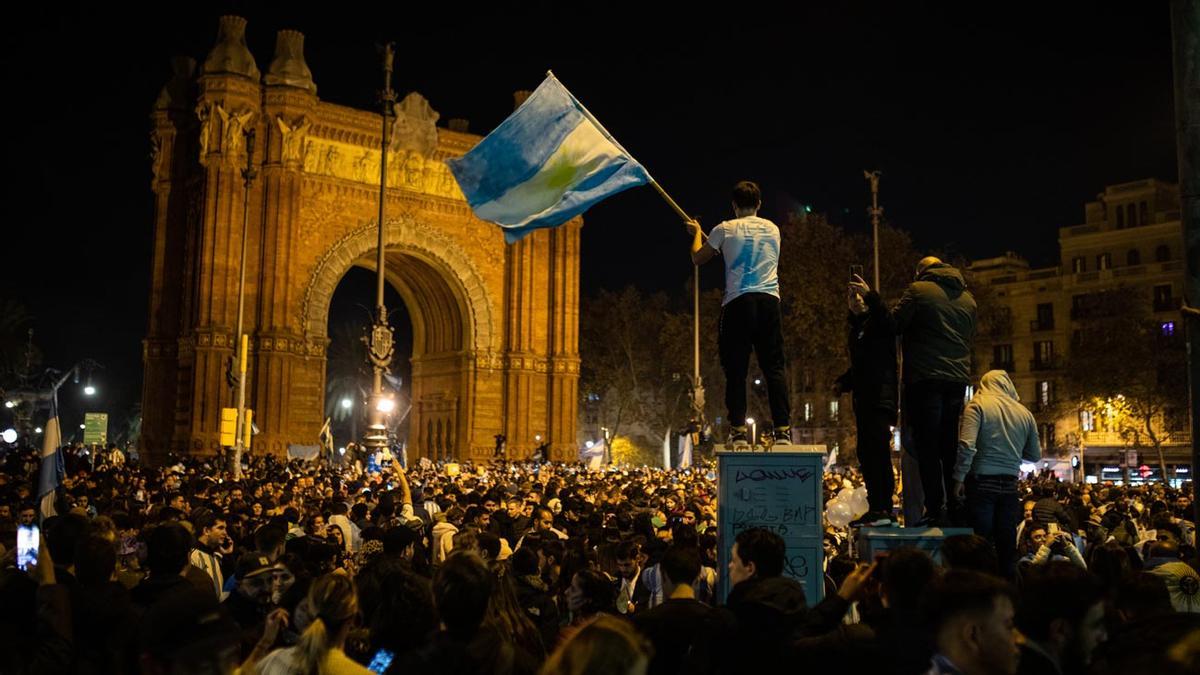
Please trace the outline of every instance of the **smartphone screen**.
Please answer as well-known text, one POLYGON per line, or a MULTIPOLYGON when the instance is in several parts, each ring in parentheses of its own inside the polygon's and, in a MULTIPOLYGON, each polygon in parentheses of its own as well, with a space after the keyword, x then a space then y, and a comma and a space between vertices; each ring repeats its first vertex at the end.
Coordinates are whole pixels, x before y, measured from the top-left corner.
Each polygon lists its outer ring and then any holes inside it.
POLYGON ((378 674, 386 672, 394 657, 393 653, 387 650, 380 648, 374 655, 367 668, 372 672, 378 674))
POLYGON ((36 564, 38 556, 39 540, 40 539, 38 526, 34 525, 30 526, 20 526, 18 530, 17 553, 17 563, 19 568, 24 571, 28 570, 30 565, 36 564))
POLYGON ((862 278, 864 273, 863 265, 850 265, 850 279, 853 280, 855 276, 862 278))

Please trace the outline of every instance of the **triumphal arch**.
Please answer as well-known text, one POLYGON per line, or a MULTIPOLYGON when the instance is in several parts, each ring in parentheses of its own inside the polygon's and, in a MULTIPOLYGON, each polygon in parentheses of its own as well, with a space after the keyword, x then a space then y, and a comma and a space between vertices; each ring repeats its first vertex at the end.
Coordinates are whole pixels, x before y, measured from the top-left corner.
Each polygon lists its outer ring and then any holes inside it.
MULTIPOLYGON (((155 197, 152 285, 147 336, 144 342, 143 449, 152 457, 168 451, 216 452, 221 408, 234 405, 227 367, 235 342, 242 222, 248 221, 244 322, 251 341, 247 401, 259 430, 251 452, 283 454, 289 444, 315 444, 324 419, 327 319, 334 288, 352 266, 375 269, 382 116, 320 100, 303 54, 303 35, 280 30, 273 59, 263 74, 245 44, 243 19, 223 17, 216 44, 202 64, 180 57, 152 110, 152 187, 155 197), (243 211, 248 128, 256 131, 250 161, 257 171, 243 211)), ((413 341, 409 454, 432 457, 490 457, 496 434, 506 434, 511 456, 528 456, 539 438, 549 442, 554 457, 574 456, 579 373, 578 322, 580 220, 507 246, 499 229, 474 217, 443 160, 466 153, 478 140, 460 121, 436 127, 437 115, 420 95, 410 95, 398 105, 389 152, 385 210, 386 278, 404 300, 412 317, 413 341)))

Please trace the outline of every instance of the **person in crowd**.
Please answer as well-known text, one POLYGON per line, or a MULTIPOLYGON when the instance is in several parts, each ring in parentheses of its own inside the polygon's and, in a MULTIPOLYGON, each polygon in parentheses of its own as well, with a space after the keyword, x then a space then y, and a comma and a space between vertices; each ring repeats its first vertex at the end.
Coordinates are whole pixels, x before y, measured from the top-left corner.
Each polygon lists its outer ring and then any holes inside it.
POLYGON ((953 468, 954 499, 965 500, 968 522, 977 534, 990 540, 995 545, 1000 572, 1011 579, 1016 575, 1016 541, 1020 507, 1017 486, 1021 464, 1037 462, 1041 458, 1036 419, 1020 402, 1015 387, 1004 370, 991 370, 982 376, 979 390, 964 410, 958 436, 958 456, 953 468))
MULTIPOLYGON (((925 502, 924 525, 940 525, 946 523, 948 507, 955 506, 953 495, 948 494, 953 488, 953 471, 956 460, 959 422, 970 377, 976 322, 976 302, 959 270, 935 257, 929 256, 919 261, 916 268, 916 278, 888 314, 893 332, 902 337, 905 417, 910 428, 920 467, 921 485, 925 502)), ((850 292, 865 298, 869 311, 883 300, 860 277, 850 282, 850 292)))
POLYGON ((773 427, 773 441, 777 446, 791 445, 790 411, 781 319, 778 275, 780 232, 774 223, 757 215, 762 203, 760 186, 751 181, 740 181, 733 187, 732 204, 735 218, 713 227, 706 244, 699 222, 693 220, 687 223, 692 238, 691 255, 694 265, 703 265, 720 253, 725 265, 725 290, 719 324, 718 349, 726 380, 725 401, 730 432, 727 448, 743 450, 757 444, 758 439, 750 439, 746 420, 747 396, 746 384, 751 353, 755 354, 766 382, 773 427))
POLYGON ((1014 624, 1016 596, 1011 586, 998 578, 970 570, 950 570, 929 584, 921 599, 920 612, 933 640, 934 652, 928 675, 1014 675, 1017 671, 1019 654, 1017 634, 1014 624))
POLYGON ((1081 672, 1089 665, 1096 647, 1106 639, 1104 591, 1098 580, 1086 570, 1067 562, 1051 561, 1028 571, 1022 578, 1017 624, 1025 638, 1021 648, 1019 675, 1052 675, 1081 672))
POLYGON ((648 670, 649 675, 674 675, 680 673, 701 671, 704 667, 702 659, 707 650, 705 642, 714 635, 719 625, 716 610, 696 599, 693 586, 700 574, 701 564, 698 548, 684 544, 673 544, 665 552, 659 566, 665 598, 660 604, 634 616, 633 623, 655 648, 648 670))
POLYGON ((868 495, 868 512, 851 522, 851 527, 878 527, 893 525, 893 496, 895 485, 891 455, 892 429, 897 423, 898 395, 895 329, 883 304, 878 302, 869 307, 862 295, 852 288, 847 294, 849 307, 848 332, 850 367, 835 383, 835 395, 852 394, 858 443, 857 453, 868 495))
POLYGON ((214 596, 219 601, 224 599, 225 576, 222 570, 222 556, 231 551, 231 544, 227 535, 227 524, 224 516, 206 509, 196 514, 192 520, 196 542, 189 555, 189 562, 208 576, 210 585, 214 591, 214 596))
POLYGON ((342 649, 358 615, 358 603, 353 581, 346 574, 327 574, 313 582, 306 599, 310 621, 301 634, 295 646, 273 650, 257 664, 257 672, 261 675, 285 675, 293 673, 335 673, 339 675, 369 675, 371 671, 348 657, 342 649))
POLYGON ((641 635, 627 623, 609 615, 599 614, 582 625, 552 654, 540 671, 540 675, 645 675, 653 649, 641 635))

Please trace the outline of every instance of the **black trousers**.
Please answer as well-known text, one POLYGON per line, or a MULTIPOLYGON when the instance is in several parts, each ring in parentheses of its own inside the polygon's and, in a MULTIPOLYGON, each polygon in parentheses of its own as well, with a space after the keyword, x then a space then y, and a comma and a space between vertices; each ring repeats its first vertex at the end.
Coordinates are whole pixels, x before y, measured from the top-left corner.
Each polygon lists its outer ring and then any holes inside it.
POLYGON ((953 471, 957 453, 959 423, 964 405, 965 383, 934 380, 927 380, 908 385, 905 390, 905 402, 906 420, 912 431, 925 502, 925 516, 942 519, 946 514, 947 497, 953 484, 953 471))
POLYGON ((730 426, 745 426, 747 399, 746 383, 751 352, 755 353, 766 382, 773 424, 777 427, 790 425, 790 411, 781 325, 780 302, 775 296, 763 293, 749 293, 737 297, 722 308, 719 327, 719 353, 726 380, 725 400, 730 426))
POLYGON ((892 499, 895 487, 890 445, 892 434, 891 427, 895 425, 896 419, 895 411, 886 409, 873 402, 860 402, 855 400, 855 409, 857 440, 857 454, 868 494, 869 511, 891 513, 893 509, 892 499))

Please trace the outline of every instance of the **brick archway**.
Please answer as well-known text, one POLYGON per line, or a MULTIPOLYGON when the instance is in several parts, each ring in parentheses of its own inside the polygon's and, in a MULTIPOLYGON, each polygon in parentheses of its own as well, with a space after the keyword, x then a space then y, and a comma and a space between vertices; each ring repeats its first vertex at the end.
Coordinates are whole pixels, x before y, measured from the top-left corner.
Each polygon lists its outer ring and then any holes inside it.
MULTIPOLYGON (((315 444, 323 419, 328 309, 336 285, 351 266, 374 268, 381 139, 377 114, 319 101, 313 89, 216 70, 198 75, 181 71, 154 108, 153 190, 155 195, 154 256, 148 331, 144 343, 143 448, 150 459, 170 450, 210 454, 218 449, 220 411, 234 400, 225 373, 234 346, 246 145, 238 140, 241 129, 254 129, 258 140, 251 158, 259 173, 249 193, 245 328, 251 344, 248 402, 260 430, 251 452, 285 453, 290 444, 315 444)), ((435 146, 425 154, 403 149, 389 150, 385 212, 387 279, 405 299, 414 321, 413 416, 417 455, 489 456, 497 433, 506 434, 511 457, 529 456, 539 436, 550 441, 552 457, 575 456, 577 421, 580 221, 533 234, 515 245, 506 245, 498 229, 474 218, 443 161, 467 152, 480 137, 437 127, 435 146)))

